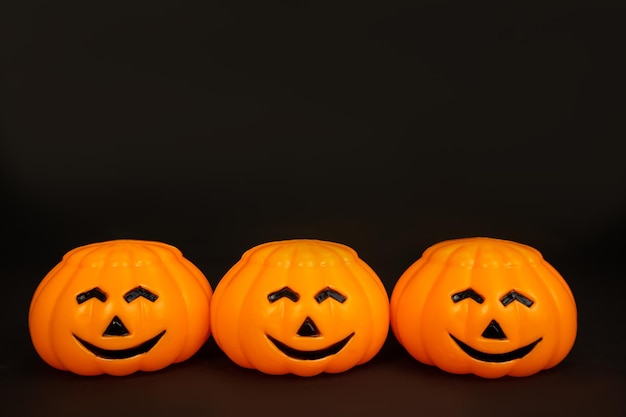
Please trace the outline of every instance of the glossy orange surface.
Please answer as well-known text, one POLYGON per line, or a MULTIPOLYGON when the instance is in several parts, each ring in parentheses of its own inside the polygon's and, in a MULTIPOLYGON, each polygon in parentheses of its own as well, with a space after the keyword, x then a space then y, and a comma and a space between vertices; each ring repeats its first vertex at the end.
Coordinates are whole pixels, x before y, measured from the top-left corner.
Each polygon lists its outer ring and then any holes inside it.
POLYGON ((565 280, 542 256, 536 249, 515 242, 489 238, 467 238, 441 242, 428 248, 420 258, 404 272, 393 290, 391 300, 391 325, 397 339, 415 359, 423 363, 436 366, 448 372, 462 374, 471 373, 488 378, 510 376, 527 376, 555 366, 565 358, 572 348, 577 333, 577 312, 573 295, 565 280))
POLYGON ((216 288, 211 307, 211 318, 214 339, 229 358, 242 367, 253 368, 268 374, 282 374, 291 373, 302 376, 311 376, 324 372, 335 373, 342 372, 372 359, 383 345, 389 329, 388 296, 382 283, 376 274, 351 248, 337 243, 314 240, 289 240, 263 244, 248 250, 239 261, 225 275, 216 288))
POLYGON ((116 240, 78 247, 65 255, 60 263, 49 272, 39 285, 31 301, 29 316, 29 328, 34 347, 44 361, 56 368, 84 375, 110 374, 115 375, 127 375, 137 371, 155 371, 174 363, 184 361, 193 355, 207 339, 210 333, 209 308, 212 290, 204 275, 174 247, 163 243, 137 240, 116 240))

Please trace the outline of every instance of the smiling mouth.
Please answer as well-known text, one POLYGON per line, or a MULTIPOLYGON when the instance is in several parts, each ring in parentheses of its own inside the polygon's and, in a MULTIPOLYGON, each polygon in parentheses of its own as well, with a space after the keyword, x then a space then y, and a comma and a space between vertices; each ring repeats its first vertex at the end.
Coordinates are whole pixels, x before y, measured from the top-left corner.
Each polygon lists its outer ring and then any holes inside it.
POLYGON ((283 353, 291 358, 303 360, 312 360, 321 359, 339 352, 348 342, 354 335, 355 333, 353 332, 345 338, 325 348, 317 350, 299 350, 291 347, 281 342, 269 335, 266 335, 269 340, 283 353))
POLYGON ((451 334, 449 335, 461 349, 468 355, 473 358, 481 361, 498 363, 502 363, 522 358, 532 351, 533 349, 543 338, 540 338, 529 344, 509 352, 494 354, 483 352, 473 348, 461 341, 451 334))
POLYGON ((117 350, 104 349, 94 345, 84 340, 73 334, 74 338, 83 346, 92 353, 98 357, 105 359, 125 359, 146 353, 154 347, 166 332, 164 329, 161 333, 137 346, 125 349, 117 350))

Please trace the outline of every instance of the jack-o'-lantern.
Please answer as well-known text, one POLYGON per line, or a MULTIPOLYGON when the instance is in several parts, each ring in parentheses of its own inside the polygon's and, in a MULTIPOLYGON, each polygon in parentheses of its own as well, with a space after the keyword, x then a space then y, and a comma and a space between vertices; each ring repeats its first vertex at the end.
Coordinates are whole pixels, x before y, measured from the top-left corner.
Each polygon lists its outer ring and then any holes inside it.
POLYGON ((238 365, 270 374, 282 374, 291 373, 302 376, 312 376, 323 372, 339 373, 370 360, 382 347, 389 329, 388 295, 377 274, 349 247, 337 243, 315 240, 297 239, 262 244, 247 251, 217 285, 211 306, 212 334, 219 347, 238 365))
POLYGON ((43 360, 53 367, 83 375, 109 374, 114 375, 127 375, 137 371, 154 371, 190 358, 210 336, 209 308, 212 290, 205 276, 174 247, 163 243, 137 240, 114 240, 79 247, 67 253, 59 264, 50 271, 38 286, 31 302, 29 314, 29 329, 34 347, 43 360))
POLYGON ((570 289, 562 277, 542 256, 536 249, 515 242, 490 238, 467 238, 441 242, 427 249, 420 258, 403 273, 393 290, 391 298, 391 327, 397 339, 415 359, 423 363, 436 366, 447 372, 461 374, 472 373, 482 377, 527 376, 555 366, 565 358, 573 346, 577 329, 577 315, 575 302, 570 289))

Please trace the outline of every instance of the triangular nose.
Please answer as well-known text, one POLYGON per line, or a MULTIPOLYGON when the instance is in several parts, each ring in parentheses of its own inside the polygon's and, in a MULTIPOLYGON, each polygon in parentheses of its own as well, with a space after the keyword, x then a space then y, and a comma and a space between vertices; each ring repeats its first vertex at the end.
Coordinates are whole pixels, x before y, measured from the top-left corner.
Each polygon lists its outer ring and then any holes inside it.
POLYGON ((300 327, 297 333, 299 336, 310 337, 317 337, 321 335, 317 327, 311 318, 307 317, 306 318, 300 327))
POLYGON ((490 339, 507 339, 507 338, 501 327, 497 321, 492 320, 482 333, 482 337, 490 339))
POLYGON ((118 316, 114 316, 110 323, 104 332, 102 336, 125 336, 129 334, 129 332, 121 320, 118 316))

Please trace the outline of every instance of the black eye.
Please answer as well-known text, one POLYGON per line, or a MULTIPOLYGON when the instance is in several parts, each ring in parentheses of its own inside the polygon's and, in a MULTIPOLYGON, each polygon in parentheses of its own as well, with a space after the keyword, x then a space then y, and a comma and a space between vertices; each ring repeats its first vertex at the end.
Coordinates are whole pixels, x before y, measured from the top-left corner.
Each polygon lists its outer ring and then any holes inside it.
POLYGON ((473 290, 474 289, 469 288, 465 290, 454 294, 453 294, 451 298, 454 303, 457 303, 467 298, 471 298, 472 299, 478 303, 481 304, 484 302, 484 298, 473 290))
POLYGON ((318 303, 320 303, 330 297, 341 303, 346 302, 344 301, 348 298, 347 297, 336 291, 328 287, 326 288, 315 295, 315 298, 318 303))
POLYGON ((102 302, 106 301, 108 295, 97 287, 94 288, 79 294, 76 296, 77 304, 81 304, 87 301, 92 298, 95 298, 102 302))
POLYGON ((284 287, 277 291, 273 292, 268 295, 268 299, 270 303, 273 303, 284 297, 286 297, 292 301, 296 303, 299 299, 299 294, 295 292, 288 287, 284 287))
POLYGON ((533 306, 534 302, 525 296, 513 290, 507 294, 500 300, 504 306, 510 305, 513 301, 517 301, 528 307, 533 306))
POLYGON ((124 298, 128 304, 133 301, 139 297, 143 297, 152 302, 156 301, 158 299, 158 295, 155 294, 146 289, 140 286, 128 291, 124 296, 124 298))

